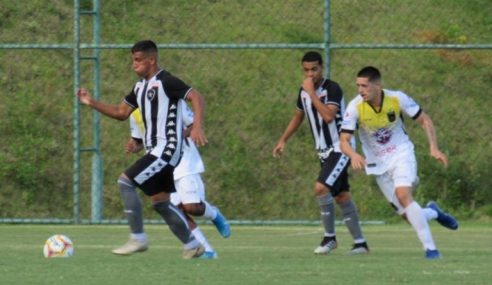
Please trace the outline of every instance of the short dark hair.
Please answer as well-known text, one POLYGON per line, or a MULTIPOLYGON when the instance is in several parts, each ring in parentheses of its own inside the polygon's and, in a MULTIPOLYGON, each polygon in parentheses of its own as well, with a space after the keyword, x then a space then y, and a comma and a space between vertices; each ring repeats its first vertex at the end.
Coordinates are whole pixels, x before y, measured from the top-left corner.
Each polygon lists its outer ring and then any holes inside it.
POLYGON ((320 64, 318 65, 323 65, 323 60, 321 54, 315 51, 310 51, 306 53, 305 53, 303 57, 301 62, 314 62, 316 61, 320 64))
POLYGON ((374 81, 377 81, 381 79, 381 75, 380 71, 376 68, 372 66, 367 66, 363 68, 358 72, 357 77, 369 78, 367 79, 372 82, 374 81))
POLYGON ((142 40, 144 41, 140 41, 134 44, 131 50, 132 53, 139 52, 143 52, 147 53, 149 52, 156 53, 158 52, 157 45, 151 40, 142 40))

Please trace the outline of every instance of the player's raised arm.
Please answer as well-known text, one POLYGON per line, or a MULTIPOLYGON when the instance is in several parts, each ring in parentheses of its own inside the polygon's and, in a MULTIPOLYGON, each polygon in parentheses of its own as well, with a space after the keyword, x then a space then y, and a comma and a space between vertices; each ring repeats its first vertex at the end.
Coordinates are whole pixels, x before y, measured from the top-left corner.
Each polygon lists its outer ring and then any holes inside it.
POLYGON ((76 95, 81 103, 90 107, 96 110, 109 117, 119 120, 126 120, 132 112, 134 110, 127 103, 122 102, 117 105, 113 105, 104 103, 93 99, 89 91, 84 88, 80 88, 76 95))
POLYGON ((316 94, 316 88, 313 79, 310 77, 306 77, 303 82, 302 87, 304 90, 310 97, 313 105, 326 123, 330 123, 334 120, 339 110, 337 106, 330 104, 326 104, 322 103, 316 94))

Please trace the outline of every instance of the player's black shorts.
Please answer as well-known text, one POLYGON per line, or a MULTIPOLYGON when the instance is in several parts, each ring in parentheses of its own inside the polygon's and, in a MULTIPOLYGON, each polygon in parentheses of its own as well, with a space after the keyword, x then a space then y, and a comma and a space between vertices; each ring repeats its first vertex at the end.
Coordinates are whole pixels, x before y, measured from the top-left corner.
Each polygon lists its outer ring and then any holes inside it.
POLYGON ((327 158, 323 159, 321 165, 321 170, 318 177, 317 181, 321 183, 330 188, 332 196, 336 196, 342 191, 348 192, 350 187, 348 180, 348 175, 347 171, 350 161, 350 159, 345 155, 339 152, 332 151, 327 158))
POLYGON ((173 171, 174 173, 174 167, 170 165, 165 161, 149 153, 147 153, 127 169, 125 173, 129 179, 130 179, 139 186, 148 197, 162 192, 170 193, 175 191, 173 171))

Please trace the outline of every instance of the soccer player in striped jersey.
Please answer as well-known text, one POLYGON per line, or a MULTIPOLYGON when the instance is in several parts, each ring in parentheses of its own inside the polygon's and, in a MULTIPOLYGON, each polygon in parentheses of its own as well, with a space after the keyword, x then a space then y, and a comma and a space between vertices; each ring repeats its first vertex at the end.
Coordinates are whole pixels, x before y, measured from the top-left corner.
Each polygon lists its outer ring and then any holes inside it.
POLYGON ((183 125, 181 111, 178 107, 181 100, 190 100, 195 117, 190 133, 190 137, 199 147, 208 143, 202 128, 204 105, 204 100, 201 94, 167 71, 160 68, 158 64, 158 50, 156 44, 148 39, 137 43, 131 49, 133 70, 141 78, 121 103, 114 105, 93 99, 89 91, 83 88, 79 89, 77 93, 80 102, 100 112, 105 115, 118 120, 126 120, 135 109, 139 108, 142 112, 145 129, 145 145, 149 147, 146 153, 119 176, 118 183, 131 233, 128 242, 120 248, 114 249, 112 253, 124 255, 147 250, 148 242, 143 230, 143 215, 140 200, 135 190, 138 186, 151 199, 154 210, 159 213, 166 222, 172 232, 184 244, 183 259, 189 259, 201 256, 205 249, 195 238, 189 229, 186 219, 182 211, 170 202, 170 193, 175 191, 173 172, 181 157, 183 138, 183 125))
POLYGON ((314 190, 321 212, 321 220, 325 231, 324 236, 319 246, 314 250, 314 254, 327 254, 338 247, 335 229, 335 212, 334 199, 340 207, 343 215, 343 219, 353 239, 351 254, 363 254, 369 252, 369 248, 361 230, 356 206, 349 191, 348 175, 347 170, 349 163, 349 158, 342 153, 339 146, 339 132, 344 106, 344 101, 341 88, 336 82, 323 78, 323 63, 321 55, 317 52, 311 51, 304 55, 301 62, 304 74, 304 80, 298 95, 297 108, 290 122, 273 150, 273 156, 278 157, 283 153, 287 140, 293 135, 306 116, 307 117, 321 165, 321 169, 315 184, 314 190))
POLYGON ((438 149, 434 125, 431 119, 412 98, 400 91, 387 90, 382 88, 381 74, 377 68, 369 66, 360 70, 357 76, 356 82, 359 94, 349 104, 344 115, 340 139, 342 151, 350 157, 353 169, 360 170, 364 169, 368 175, 375 175, 376 181, 381 191, 393 208, 411 224, 423 246, 426 259, 437 259, 442 257, 436 247, 427 220, 435 219, 442 225, 452 230, 458 229, 458 223, 455 218, 441 210, 434 201, 429 202, 426 208, 422 208, 417 202, 413 200, 412 194, 419 180, 417 174, 417 163, 414 151, 414 146, 403 127, 403 114, 407 115, 421 125, 425 132, 429 144, 431 156, 447 167, 449 158, 438 149), (357 129, 365 157, 358 153, 350 142, 354 133, 357 129))
MULTIPOLYGON (((216 259, 218 256, 199 227, 189 215, 198 216, 212 221, 221 235, 227 239, 230 235, 230 227, 227 221, 218 208, 208 203, 205 199, 205 187, 200 174, 205 171, 204 165, 197 148, 191 139, 185 137, 185 142, 183 145, 183 155, 177 167, 175 168, 174 173, 176 192, 171 193, 171 202, 176 206, 182 208, 186 215, 191 231, 202 244, 205 248, 205 253, 200 257, 207 259, 216 259)), ((140 111, 137 109, 132 114, 130 118, 130 123, 131 137, 126 146, 127 153, 136 153, 144 148, 142 139, 145 131, 140 111)), ((183 117, 183 123, 186 128, 190 128, 193 123, 193 113, 184 102, 181 104, 183 117)))

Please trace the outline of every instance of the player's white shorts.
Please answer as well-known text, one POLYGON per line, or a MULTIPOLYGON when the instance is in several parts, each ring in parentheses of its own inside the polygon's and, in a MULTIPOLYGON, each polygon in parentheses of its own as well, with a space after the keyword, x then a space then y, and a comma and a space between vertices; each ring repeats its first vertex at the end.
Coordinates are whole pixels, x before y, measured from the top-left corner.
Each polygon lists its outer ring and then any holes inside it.
POLYGON ((414 190, 418 184, 419 180, 417 173, 417 163, 414 156, 409 157, 407 156, 399 159, 394 162, 391 168, 384 173, 380 175, 375 175, 377 184, 387 200, 391 203, 399 215, 402 215, 404 213, 404 209, 399 202, 396 196, 395 189, 398 187, 410 187, 414 190))
POLYGON ((175 181, 176 192, 171 193, 171 203, 175 205, 179 205, 181 203, 185 204, 198 203, 205 200, 205 189, 203 181, 200 174, 191 174, 183 177, 175 181))

